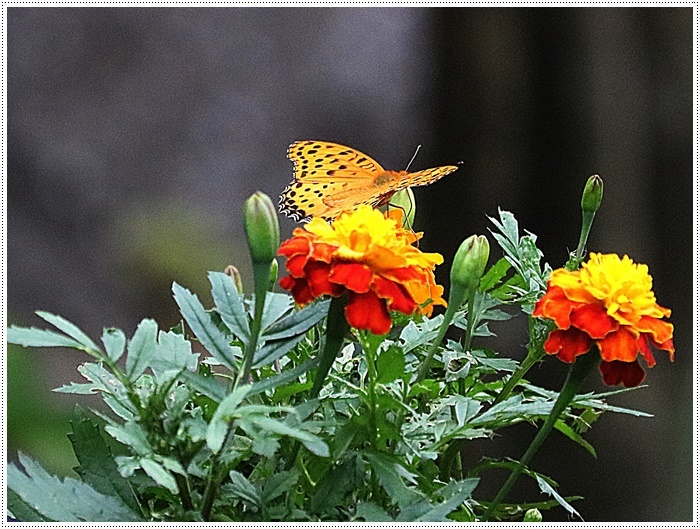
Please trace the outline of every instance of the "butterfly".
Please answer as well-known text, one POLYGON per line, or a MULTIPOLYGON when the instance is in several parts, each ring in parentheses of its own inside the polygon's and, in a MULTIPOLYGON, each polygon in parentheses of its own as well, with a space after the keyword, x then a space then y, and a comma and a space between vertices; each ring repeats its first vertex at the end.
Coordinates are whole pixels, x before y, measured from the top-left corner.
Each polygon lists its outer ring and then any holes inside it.
POLYGON ((297 221, 318 217, 328 220, 332 220, 344 211, 352 210, 363 203, 377 207, 388 203, 394 193, 408 187, 427 185, 457 170, 458 166, 443 166, 410 173, 406 171, 388 171, 382 168, 380 164, 365 154, 352 148, 331 142, 306 140, 293 143, 288 147, 287 156, 294 164, 294 179, 284 190, 280 198, 280 211, 297 221))

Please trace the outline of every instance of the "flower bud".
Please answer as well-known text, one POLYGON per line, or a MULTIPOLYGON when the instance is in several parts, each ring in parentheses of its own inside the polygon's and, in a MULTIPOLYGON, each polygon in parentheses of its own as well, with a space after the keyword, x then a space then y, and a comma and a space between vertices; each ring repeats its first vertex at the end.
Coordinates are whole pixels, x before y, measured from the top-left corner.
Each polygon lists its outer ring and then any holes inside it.
POLYGON ((270 285, 269 290, 271 291, 276 283, 277 282, 279 267, 278 263, 275 258, 271 263, 269 277, 269 281, 270 285))
POLYGON ((414 221, 416 208, 415 198, 413 192, 410 187, 396 192, 392 197, 389 203, 389 208, 396 208, 402 210, 403 214, 402 219, 402 228, 411 230, 414 221))
POLYGON ((239 294, 243 294, 243 288, 242 279, 241 275, 239 271, 234 265, 229 265, 225 268, 224 273, 233 279, 236 288, 239 294))
POLYGON ((542 522, 543 517, 539 510, 535 508, 533 508, 526 511, 522 522, 542 522))
POLYGON ((256 192, 247 199, 244 206, 244 225, 248 241, 251 258, 254 263, 261 263, 270 264, 275 257, 280 243, 279 225, 275 208, 269 197, 261 192, 256 192))
POLYGON ((473 235, 462 242, 455 255, 450 274, 451 283, 455 284, 459 284, 470 289, 476 289, 485 270, 489 256, 490 248, 488 241, 484 235, 479 236, 473 235))
POLYGON ((603 195, 603 180, 599 175, 595 174, 590 176, 586 183, 583 193, 581 203, 582 211, 587 212, 595 213, 600 207, 603 195))

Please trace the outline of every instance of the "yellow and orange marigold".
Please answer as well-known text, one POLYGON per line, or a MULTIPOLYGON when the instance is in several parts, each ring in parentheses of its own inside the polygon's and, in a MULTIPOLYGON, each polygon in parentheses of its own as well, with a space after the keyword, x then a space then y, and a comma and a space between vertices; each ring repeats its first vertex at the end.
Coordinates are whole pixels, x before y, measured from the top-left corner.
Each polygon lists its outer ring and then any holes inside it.
POLYGON ((295 229, 291 238, 281 244, 279 254, 287 257, 286 268, 290 274, 280 279, 280 285, 291 292, 296 302, 303 305, 323 295, 340 296, 347 292, 348 298, 345 313, 348 323, 355 328, 367 330, 379 335, 387 333, 391 327, 390 311, 397 311, 410 315, 417 311, 430 315, 434 304, 447 305, 442 296, 443 288, 435 284, 434 267, 444 261, 438 253, 423 253, 413 245, 422 234, 403 229, 394 215, 385 216, 379 211, 364 205, 352 212, 343 213, 331 224, 320 218, 315 218, 303 227, 295 229))
POLYGON ((652 279, 645 264, 635 264, 627 255, 622 258, 614 254, 603 254, 591 253, 590 258, 579 270, 573 271, 558 269, 552 272, 545 295, 537 302, 533 315, 554 320, 558 329, 551 332, 543 347, 548 354, 555 354, 564 362, 573 363, 577 356, 587 353, 595 343, 600 353, 602 361, 599 368, 607 385, 622 384, 626 387, 635 387, 645 378, 645 372, 636 359, 640 353, 650 368, 656 364, 650 344, 668 352, 672 362, 674 358, 673 325, 661 319, 671 316, 670 309, 659 306, 652 291, 652 279))

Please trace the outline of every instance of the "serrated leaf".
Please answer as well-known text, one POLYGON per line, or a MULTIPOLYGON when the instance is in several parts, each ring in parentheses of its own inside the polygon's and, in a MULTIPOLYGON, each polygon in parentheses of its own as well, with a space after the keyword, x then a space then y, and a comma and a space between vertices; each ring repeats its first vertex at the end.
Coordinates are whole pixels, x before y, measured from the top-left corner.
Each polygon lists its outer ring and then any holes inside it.
POLYGON ((214 301, 216 309, 225 325, 229 328, 234 335, 242 341, 247 343, 249 339, 250 333, 249 318, 244 305, 244 296, 239 293, 232 278, 224 273, 216 272, 209 272, 209 279, 212 286, 212 297, 214 301))
POLYGON ((135 452, 141 456, 145 456, 151 454, 152 450, 150 446, 146 435, 138 424, 134 421, 129 421, 120 425, 116 424, 112 424, 105 426, 105 431, 116 440, 123 444, 131 447, 135 452))
POLYGON ((126 337, 122 330, 115 328, 105 328, 101 338, 104 345, 108 357, 115 362, 122 356, 126 343, 126 337))
POLYGON ((250 415, 245 418, 262 429, 277 434, 294 438, 298 440, 311 452, 321 457, 329 457, 330 453, 328 447, 322 439, 312 433, 294 428, 280 421, 261 415, 250 415))
POLYGON ((249 395, 252 396, 266 391, 272 389, 296 379, 316 366, 320 360, 318 356, 315 357, 296 367, 284 371, 280 374, 265 378, 252 384, 249 395))
POLYGON ((572 515, 578 517, 582 522, 584 521, 580 514, 561 496, 539 475, 536 475, 537 482, 539 487, 542 492, 551 496, 563 507, 572 515))
POLYGON ((487 292, 497 286, 507 274, 511 267, 510 263, 505 258, 501 257, 494 265, 490 267, 486 273, 481 277, 479 289, 485 292, 487 292))
POLYGON ((233 390, 218 406, 213 416, 207 429, 206 440, 208 447, 215 453, 219 451, 223 445, 228 427, 229 418, 249 393, 252 387, 249 384, 244 386, 240 386, 233 390))
POLYGON ((158 336, 158 340, 156 344, 154 354, 150 362, 150 367, 153 372, 157 376, 168 370, 186 370, 192 372, 196 371, 199 355, 192 353, 191 344, 183 335, 170 332, 159 331, 158 336))
POLYGON ((310 510, 315 513, 322 514, 335 511, 337 505, 342 504, 342 500, 353 490, 358 490, 364 485, 365 473, 362 460, 356 456, 351 456, 327 473, 316 487, 315 492, 311 498, 310 506, 310 510))
POLYGON ((128 344, 127 350, 126 367, 126 373, 130 380, 135 381, 144 371, 155 354, 156 342, 156 338, 158 331, 157 323, 151 319, 144 319, 138 326, 134 335, 128 344))
POLYGON ((100 348, 82 331, 74 324, 59 316, 43 311, 37 311, 36 314, 40 317, 60 330, 81 344, 85 350, 100 354, 101 354, 100 348))
POLYGON ((260 509, 262 507, 263 503, 258 490, 247 478, 235 470, 228 473, 231 480, 231 485, 228 490, 234 495, 255 506, 260 509))
POLYGON ((362 502, 357 505, 356 512, 356 517, 362 519, 366 522, 381 523, 394 521, 393 517, 388 514, 384 509, 373 503, 369 502, 362 502))
POLYGON ((226 390, 224 386, 218 382, 214 376, 205 376, 197 372, 185 371, 180 373, 180 379, 184 380, 193 389, 212 399, 219 404, 226 396, 226 390))
POLYGON ((265 340, 277 340, 303 334, 327 315, 330 301, 322 301, 310 305, 270 325, 262 334, 265 340))
POLYGON ((100 434, 99 429, 87 416, 81 408, 77 405, 71 425, 73 433, 68 436, 79 464, 74 470, 81 477, 82 481, 93 487, 96 491, 109 496, 119 497, 125 505, 135 512, 139 512, 140 508, 134 492, 129 482, 122 477, 118 470, 109 448, 100 434))
POLYGON ((589 443, 579 434, 562 420, 558 420, 553 427, 565 435, 588 451, 592 456, 597 458, 597 454, 593 446, 589 443))
POLYGON ((363 456, 375 472, 380 484, 391 498, 402 508, 425 498, 423 494, 414 489, 411 489, 405 484, 404 479, 413 479, 413 477, 406 469, 396 462, 386 456, 378 454, 366 453, 363 456))
POLYGON ((279 472, 271 476, 262 483, 262 492, 260 497, 261 503, 269 505, 274 500, 283 495, 284 493, 293 491, 300 477, 300 472, 294 468, 293 470, 279 472))
POLYGON ((67 477, 62 481, 50 475, 39 465, 20 452, 19 457, 24 473, 14 463, 7 466, 7 486, 28 506, 48 520, 60 522, 132 522, 143 521, 141 517, 124 505, 118 498, 101 494, 85 483, 67 477))
POLYGON ((305 338, 305 334, 301 334, 290 338, 286 338, 278 340, 268 341, 259 349, 255 352, 253 362, 253 367, 256 368, 262 367, 269 364, 282 357, 292 349, 305 338))
POLYGON ((233 348, 226 337, 214 324, 197 297, 188 290, 173 282, 174 298, 180 309, 181 313, 199 341, 215 359, 232 371, 235 371, 236 359, 233 348))
POLYGON ((419 502, 401 510, 401 514, 396 518, 396 522, 450 522, 447 516, 460 506, 461 504, 469 498, 480 480, 473 477, 459 482, 453 482, 442 488, 437 494, 445 498, 444 502, 435 504, 431 504, 426 501, 419 502))
MULTIPOLYGON (((293 309, 293 300, 288 294, 284 294, 272 292, 268 292, 265 298, 265 302, 261 322, 261 332, 265 332, 285 314, 293 309)), ((253 315, 253 310, 255 298, 252 296, 250 306, 251 308, 250 315, 252 319, 253 315)))
POLYGON ((7 505, 8 515, 17 521, 26 522, 48 522, 52 521, 43 516, 29 505, 16 493, 12 489, 7 489, 7 505))
POLYGON ((405 369, 405 359, 403 349, 396 347, 390 347, 379 355, 376 362, 377 378, 377 382, 384 384, 391 382, 403 376, 405 369))
POLYGON ((19 345, 26 347, 66 347, 78 349, 83 349, 82 345, 77 341, 64 335, 45 329, 17 327, 13 325, 8 329, 6 335, 8 343, 19 345))
POLYGON ((171 493, 176 494, 178 491, 176 482, 172 474, 168 471, 159 463, 149 458, 141 458, 139 461, 140 466, 146 473, 150 477, 158 484, 168 489, 171 493))

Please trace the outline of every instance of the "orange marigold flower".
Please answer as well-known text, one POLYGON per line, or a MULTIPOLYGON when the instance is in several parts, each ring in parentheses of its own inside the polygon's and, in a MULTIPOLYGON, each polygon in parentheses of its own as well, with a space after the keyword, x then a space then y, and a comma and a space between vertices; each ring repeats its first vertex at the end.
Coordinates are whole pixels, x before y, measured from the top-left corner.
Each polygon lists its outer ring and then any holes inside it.
POLYGON ((347 292, 349 300, 344 312, 350 325, 358 329, 369 330, 375 334, 386 334, 391 328, 390 311, 398 311, 408 315, 418 311, 430 316, 434 304, 446 305, 441 286, 436 285, 433 271, 436 265, 443 262, 442 255, 435 253, 424 253, 412 245, 423 235, 401 228, 400 222, 392 215, 386 217, 379 211, 363 204, 355 211, 341 214, 332 224, 320 218, 315 218, 303 227, 295 229, 291 238, 281 244, 279 254, 287 257, 286 267, 289 274, 280 280, 280 285, 291 292, 296 302, 303 305, 323 295, 339 296, 347 292))
POLYGON ((621 384, 627 387, 635 387, 645 379, 645 372, 638 362, 638 355, 642 354, 649 368, 656 364, 650 345, 669 353, 670 359, 674 361, 673 324, 661 320, 670 316, 671 310, 658 305, 652 289, 652 279, 645 264, 635 264, 627 255, 622 258, 614 254, 603 254, 591 253, 589 261, 583 264, 580 270, 572 271, 557 269, 552 272, 545 295, 537 303, 532 316, 553 319, 558 329, 551 332, 544 344, 545 351, 549 354, 555 354, 563 361, 569 363, 574 362, 577 356, 587 353, 595 343, 603 360, 599 368, 607 385, 621 384))

